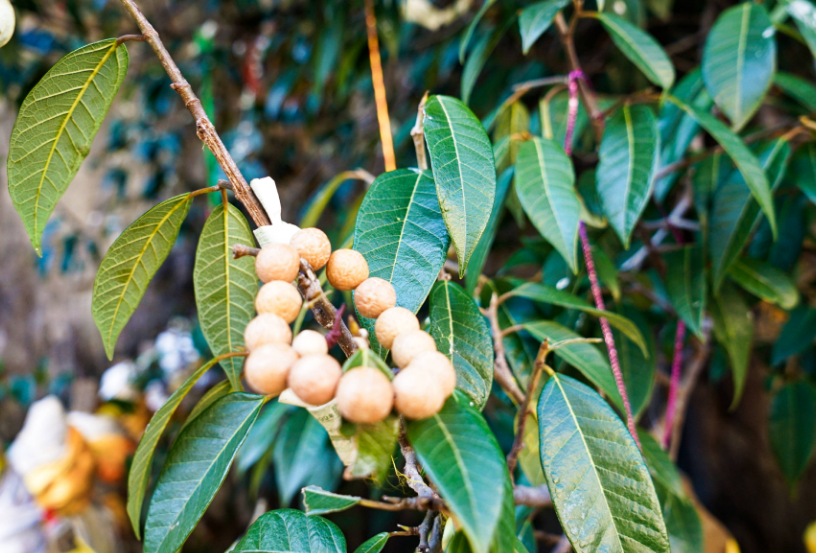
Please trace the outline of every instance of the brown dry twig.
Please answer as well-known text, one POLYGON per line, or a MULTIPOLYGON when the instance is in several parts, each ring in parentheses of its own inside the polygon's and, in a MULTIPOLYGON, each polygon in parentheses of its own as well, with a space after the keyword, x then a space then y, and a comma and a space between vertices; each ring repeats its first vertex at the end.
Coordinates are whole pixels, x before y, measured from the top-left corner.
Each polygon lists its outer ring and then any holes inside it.
POLYGON ((518 461, 518 456, 521 450, 524 446, 523 438, 527 421, 527 417, 531 401, 534 394, 542 373, 545 367, 547 355, 550 349, 548 340, 544 340, 541 344, 535 360, 533 369, 525 395, 518 409, 518 424, 513 445, 507 456, 507 464, 511 479, 514 480, 514 474, 518 461))
POLYGON ((502 330, 498 321, 498 310, 499 300, 498 296, 494 293, 491 298, 490 305, 487 311, 487 315, 491 326, 491 335, 493 336, 495 357, 494 368, 494 378, 508 395, 518 404, 523 403, 525 396, 515 379, 507 363, 505 351, 502 336, 502 330))

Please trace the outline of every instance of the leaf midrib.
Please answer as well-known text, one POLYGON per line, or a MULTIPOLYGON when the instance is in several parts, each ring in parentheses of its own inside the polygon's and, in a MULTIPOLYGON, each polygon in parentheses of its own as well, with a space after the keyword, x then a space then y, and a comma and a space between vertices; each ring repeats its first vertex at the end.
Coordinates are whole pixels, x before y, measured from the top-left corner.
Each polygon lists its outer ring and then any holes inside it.
POLYGON ((745 58, 745 52, 747 45, 747 39, 752 2, 746 2, 743 6, 743 11, 737 51, 736 84, 736 90, 735 119, 740 123, 742 119, 742 86, 745 58))
MULTIPOLYGON (((556 224, 558 232, 562 239, 565 251, 569 246, 562 231, 563 227, 560 220, 553 201, 551 191, 551 184, 546 169, 547 165, 543 157, 543 152, 541 148, 542 144, 538 139, 533 141, 539 163, 540 170, 539 173, 548 203, 551 208, 552 214, 556 224)), ((570 265, 572 265, 571 260, 567 260, 570 265)))
MULTIPOLYGON (((438 101, 447 121, 454 150, 457 170, 459 175, 459 180, 463 186, 460 187, 462 199, 464 226, 464 232, 465 243, 463 246, 466 252, 468 248, 468 220, 466 208, 465 184, 461 160, 459 153, 457 141, 455 137, 455 130, 449 114, 444 102, 444 98, 437 96, 438 101)), ((461 267, 460 272, 464 270, 464 267, 461 267)), ((462 260, 466 259, 464 254, 462 260)))
POLYGON ((403 239, 411 210, 417 190, 419 186, 419 182, 425 173, 421 171, 418 174, 413 186, 412 190, 403 219, 397 243, 397 249, 394 258, 394 262, 391 266, 390 275, 388 279, 389 283, 393 281, 395 271, 401 247, 403 243, 403 239))

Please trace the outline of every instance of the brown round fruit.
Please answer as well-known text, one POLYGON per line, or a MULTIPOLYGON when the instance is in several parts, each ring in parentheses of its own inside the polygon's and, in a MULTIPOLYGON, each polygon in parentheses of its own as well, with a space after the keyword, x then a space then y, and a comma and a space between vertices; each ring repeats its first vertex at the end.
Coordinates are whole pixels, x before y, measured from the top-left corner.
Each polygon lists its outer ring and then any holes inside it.
POLYGON ((298 359, 296 352, 287 344, 268 344, 257 347, 247 358, 244 367, 244 377, 251 388, 264 395, 278 396, 285 389, 289 372, 298 359))
POLYGON ((322 405, 330 401, 334 397, 337 386, 342 374, 342 368, 338 361, 326 354, 307 355, 296 362, 289 373, 288 380, 288 385, 299 398, 310 405, 322 405))
POLYGON ((436 345, 434 340, 428 333, 421 330, 414 330, 409 332, 400 334, 394 339, 391 350, 393 361, 400 368, 404 368, 408 366, 416 355, 423 352, 430 351, 436 351, 436 345))
POLYGON ((297 278, 300 262, 300 258, 296 250, 290 246, 285 244, 273 243, 263 247, 257 256, 255 262, 256 273, 261 280, 266 283, 277 280, 288 282, 292 282, 297 278))
POLYGON ((395 394, 395 406, 398 412, 410 419, 423 419, 438 413, 445 401, 446 397, 437 382, 434 372, 425 368, 412 365, 397 374, 392 383, 395 394))
POLYGON ((321 230, 317 228, 305 228, 296 233, 291 239, 290 244, 298 253, 300 257, 306 260, 315 271, 324 267, 328 261, 332 253, 331 244, 326 234, 321 230))
POLYGON ((327 265, 327 277, 332 286, 337 290, 346 291, 354 289, 369 277, 369 267, 364 257, 357 251, 350 249, 340 249, 332 253, 327 265))
POLYGON ((255 304, 256 309, 259 314, 272 313, 277 315, 284 319, 287 323, 292 323, 297 317, 300 312, 302 305, 302 298, 296 287, 289 282, 276 280, 264 284, 260 289, 256 297, 255 304))
POLYGON ((391 283, 383 279, 376 277, 370 277, 357 286, 354 293, 354 300, 355 306, 362 317, 372 318, 377 318, 386 310, 396 305, 396 292, 391 283))
POLYGON ((300 356, 328 354, 328 345, 324 336, 318 332, 313 330, 302 330, 293 340, 292 346, 300 356))
POLYGON ((351 422, 361 424, 373 424, 385 419, 392 410, 394 392, 388 377, 376 368, 363 366, 349 370, 343 375, 337 388, 336 399, 338 408, 345 419, 351 422))
POLYGON ((268 344, 284 344, 289 345, 292 340, 292 333, 291 329, 284 319, 277 315, 270 313, 265 313, 257 316, 247 325, 244 335, 245 349, 250 352, 263 345, 268 344))
POLYGON ((416 316, 408 309, 401 307, 391 307, 380 314, 375 323, 375 334, 378 341, 381 345, 387 349, 391 349, 394 340, 398 335, 420 329, 420 325, 416 316))
POLYGON ((421 368, 431 373, 436 387, 440 388, 445 398, 452 394, 456 386, 456 372, 450 360, 443 354, 437 351, 425 351, 415 355, 411 362, 405 370, 416 368, 421 368))

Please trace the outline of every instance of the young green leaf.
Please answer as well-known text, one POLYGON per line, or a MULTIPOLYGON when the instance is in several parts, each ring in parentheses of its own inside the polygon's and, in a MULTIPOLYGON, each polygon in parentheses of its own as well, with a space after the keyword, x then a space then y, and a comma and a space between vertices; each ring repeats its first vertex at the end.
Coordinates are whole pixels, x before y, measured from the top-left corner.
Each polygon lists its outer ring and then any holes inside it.
POLYGON ((311 516, 343 511, 348 509, 358 504, 361 499, 360 497, 350 496, 332 493, 316 486, 307 486, 301 490, 303 497, 303 503, 306 513, 311 516))
POLYGON ((550 26, 557 12, 569 4, 569 0, 546 0, 527 6, 519 13, 519 27, 522 40, 522 50, 526 56, 532 46, 543 34, 550 26))
POLYGON ((503 497, 509 477, 503 454, 490 429, 480 414, 463 397, 460 401, 454 393, 439 413, 426 419, 410 422, 407 428, 408 438, 415 449, 420 462, 466 535, 474 553, 487 553, 499 523, 502 502, 497 499, 503 497))
POLYGON ((244 440, 264 401, 262 396, 243 393, 231 393, 216 402, 184 430, 173 445, 159 478, 149 507, 145 531, 144 549, 146 553, 176 553, 182 546, 212 500, 226 477, 233 459, 244 440))
POLYGON ((750 309, 737 289, 729 283, 725 283, 711 305, 711 314, 714 324, 714 333, 717 340, 725 349, 728 354, 733 375, 734 387, 734 395, 731 406, 732 410, 737 406, 741 397, 746 379, 754 331, 754 323, 750 309))
POLYGON ((666 265, 670 268, 666 275, 666 289, 669 299, 678 315, 698 337, 703 338, 702 324, 706 303, 706 285, 703 250, 699 245, 691 245, 665 254, 666 265))
POLYGON ((789 486, 793 488, 806 469, 816 447, 816 426, 813 422, 816 418, 816 391, 805 379, 785 385, 772 399, 769 417, 769 439, 775 457, 789 486))
POLYGON ((673 85, 675 78, 675 70, 669 58, 663 49, 651 35, 619 16, 609 13, 596 13, 595 17, 599 19, 610 35, 614 43, 629 60, 640 69, 651 82, 667 90, 673 85))
POLYGON ((374 536, 359 546, 354 553, 380 553, 386 544, 390 536, 389 532, 383 532, 374 536))
POLYGON ((389 378, 389 380, 393 379, 394 375, 392 371, 380 356, 376 355, 371 349, 365 348, 359 348, 355 353, 344 362, 342 369, 344 373, 354 368, 362 366, 374 367, 378 369, 389 378))
POLYGON ((622 421, 594 390, 566 376, 555 374, 550 377, 541 393, 538 408, 541 460, 557 515, 576 553, 586 553, 604 550, 624 552, 639 550, 670 553, 669 540, 655 488, 635 442, 622 421))
POLYGON ((469 294, 473 294, 477 286, 486 261, 496 236, 510 188, 514 173, 513 167, 508 167, 498 179, 495 203, 487 226, 472 255, 465 277, 466 289, 469 294))
POLYGON ((335 524, 319 516, 308 516, 299 511, 291 509, 281 509, 263 514, 254 522, 245 535, 231 551, 231 553, 346 553, 346 543, 343 534, 335 524))
MULTIPOLYGON (((202 332, 213 354, 218 355, 235 351, 244 345, 243 337, 245 328, 255 314, 254 302, 257 291, 257 278, 254 268, 254 260, 250 255, 234 260, 231 249, 236 245, 254 246, 254 238, 248 224, 240 210, 230 204, 222 204, 215 208, 206 221, 199 238, 193 274, 193 279, 198 317, 202 332)), ((242 390, 240 381, 243 359, 230 358, 220 362, 235 391, 242 390)))
POLYGON ((426 104, 424 126, 438 198, 444 220, 458 256, 460 276, 464 276, 467 265, 491 215, 496 189, 496 174, 492 147, 482 124, 461 101, 451 97, 437 95, 430 98, 426 104))
POLYGON ((778 365, 791 356, 800 353, 811 346, 816 335, 816 310, 805 305, 801 305, 792 311, 787 322, 783 327, 777 340, 773 345, 771 357, 771 365, 778 365))
POLYGON ((782 90, 786 94, 795 100, 805 108, 808 112, 816 112, 816 87, 810 82, 794 74, 778 71, 775 76, 774 84, 782 90))
POLYGON ((83 47, 68 54, 58 61, 34 87, 22 103, 10 139, 8 159, 8 186, 13 205, 24 223, 33 247, 38 255, 42 255, 41 238, 48 219, 90 150, 91 145, 127 72, 128 56, 125 45, 117 45, 116 39, 106 39, 83 47))
POLYGON ((729 271, 729 277, 747 291, 766 301, 777 304, 784 309, 789 310, 795 307, 799 300, 799 294, 794 281, 786 273, 767 263, 746 257, 734 262, 729 271))
POLYGON ((653 177, 658 160, 660 138, 656 119, 648 106, 626 104, 607 122, 599 151, 599 163, 597 173, 597 188, 604 213, 621 240, 625 249, 629 248, 631 234, 652 194, 653 177))
POLYGON ((479 410, 483 408, 490 394, 493 377, 493 363, 494 355, 492 342, 487 324, 474 300, 458 285, 449 281, 440 281, 435 284, 430 297, 430 332, 436 343, 438 350, 452 360, 457 376, 457 388, 467 395, 479 410))
POLYGON ((773 80, 776 64, 776 44, 774 36, 775 30, 764 5, 747 2, 723 11, 708 34, 703 54, 702 71, 706 87, 717 105, 730 119, 735 130, 741 129, 759 108, 773 80))
POLYGON ((137 307, 155 273, 170 252, 192 202, 191 194, 183 194, 161 202, 140 217, 119 236, 110 248, 102 261, 94 283, 92 302, 92 312, 96 325, 100 332, 108 358, 112 359, 116 342, 120 333, 137 307))
POLYGON ((572 163, 561 147, 551 140, 541 139, 536 137, 522 144, 519 149, 516 165, 515 188, 525 212, 539 231, 562 255, 574 273, 577 273, 577 258, 576 249, 580 216, 580 203, 574 186, 575 176, 572 163))

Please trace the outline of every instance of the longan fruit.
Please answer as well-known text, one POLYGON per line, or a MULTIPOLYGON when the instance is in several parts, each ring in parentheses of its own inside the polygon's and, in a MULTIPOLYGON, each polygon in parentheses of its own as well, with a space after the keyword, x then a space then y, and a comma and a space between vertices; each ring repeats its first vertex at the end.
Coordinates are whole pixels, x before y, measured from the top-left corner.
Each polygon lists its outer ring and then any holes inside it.
POLYGON ((424 351, 415 355, 413 359, 405 370, 420 368, 429 372, 433 375, 435 386, 440 388, 446 398, 452 394, 456 386, 456 372, 451 362, 446 355, 437 351, 424 351))
POLYGON ((294 281, 297 277, 300 264, 300 257, 295 249, 290 246, 285 244, 273 243, 263 247, 257 256, 255 262, 255 269, 258 276, 262 281, 266 283, 277 280, 288 282, 294 281))
POLYGON ((393 408, 394 391, 389 378, 377 368, 362 366, 350 370, 344 374, 340 380, 336 393, 336 399, 338 408, 343 417, 350 422, 361 424, 373 424, 381 421, 386 418, 393 408))
POLYGON ((400 371, 395 377, 392 383, 395 394, 395 406, 398 412, 410 419, 421 419, 429 417, 439 412, 445 402, 446 396, 442 388, 438 383, 434 371, 412 364, 407 368, 400 371))
POLYGON ((354 302, 358 311, 363 317, 372 318, 377 318, 386 310, 396 305, 396 292, 391 283, 383 279, 376 277, 370 277, 357 286, 354 293, 354 302))
POLYGON ((422 352, 431 351, 436 351, 436 345, 434 340, 427 332, 420 330, 414 330, 409 332, 399 334, 393 341, 391 351, 394 362, 399 368, 404 368, 408 366, 416 355, 422 352))
POLYGON ((259 314, 272 313, 277 315, 284 319, 287 323, 291 323, 296 319, 300 312, 303 303, 301 295, 295 287, 290 281, 284 281, 276 280, 264 284, 260 289, 256 297, 255 304, 256 309, 259 314))
POLYGON ((341 291, 346 291, 354 289, 369 277, 369 268, 364 256, 355 250, 349 249, 340 249, 332 253, 327 264, 326 274, 329 281, 334 288, 341 291))
POLYGON ((264 313, 257 316, 247 325, 244 335, 244 344, 247 351, 251 352, 263 345, 272 343, 289 345, 292 340, 292 333, 291 329, 285 320, 276 314, 270 313, 264 313))
POLYGON ((325 354, 307 355, 296 362, 289 373, 288 380, 288 385, 299 398, 310 405, 322 405, 328 402, 333 398, 342 374, 342 369, 340 363, 329 355, 325 354))
POLYGON ((266 344, 258 347, 247 357, 244 367, 244 377, 251 388, 264 395, 276 396, 285 390, 289 372, 298 359, 297 353, 287 344, 266 344))
POLYGON ((293 340, 292 346, 300 356, 328 354, 328 345, 324 336, 318 332, 313 330, 302 330, 293 340))
POLYGON ((378 341, 381 345, 387 349, 391 349, 394 340, 398 335, 420 329, 419 319, 409 310, 402 307, 391 307, 380 314, 375 323, 375 334, 378 341))
POLYGON ((331 244, 326 234, 321 230, 317 228, 305 228, 296 233, 292 238, 289 244, 297 251, 300 257, 306 260, 315 271, 324 267, 328 261, 332 253, 331 244))

